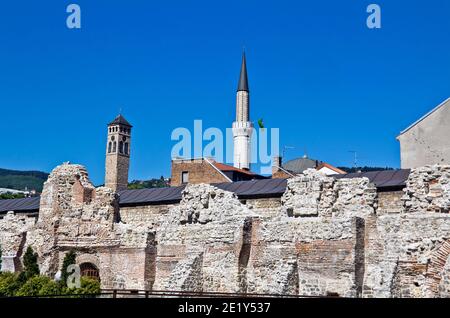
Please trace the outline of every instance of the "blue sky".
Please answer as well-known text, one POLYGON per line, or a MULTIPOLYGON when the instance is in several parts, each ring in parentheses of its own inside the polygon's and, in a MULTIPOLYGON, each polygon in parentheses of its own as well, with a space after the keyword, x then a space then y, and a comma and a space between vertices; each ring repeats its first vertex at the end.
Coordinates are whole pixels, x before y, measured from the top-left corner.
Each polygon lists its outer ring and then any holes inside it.
POLYGON ((297 147, 286 152, 287 159, 303 155, 306 149, 309 156, 338 166, 352 164, 351 150, 357 150, 361 165, 399 166, 399 145, 395 138, 401 130, 450 96, 450 2, 446 0, 414 1, 363 1, 355 0, 325 1, 268 1, 254 0, 200 1, 194 0, 148 1, 126 0, 19 1, 2 2, 0 13, 0 103, 3 137, 0 153, 0 168, 48 171, 65 160, 86 165, 94 182, 98 184, 103 180, 106 125, 122 108, 124 116, 134 125, 130 179, 145 179, 170 174, 171 131, 177 127, 193 128, 194 119, 202 119, 204 127, 230 128, 235 115, 235 93, 240 66, 242 46, 246 47, 251 97, 251 115, 253 120, 263 117, 266 127, 280 127, 280 144, 297 147), (372 31, 366 27, 366 6, 376 2, 382 7, 382 29, 372 31), (66 27, 66 5, 78 3, 82 11, 82 30, 71 30, 66 27))

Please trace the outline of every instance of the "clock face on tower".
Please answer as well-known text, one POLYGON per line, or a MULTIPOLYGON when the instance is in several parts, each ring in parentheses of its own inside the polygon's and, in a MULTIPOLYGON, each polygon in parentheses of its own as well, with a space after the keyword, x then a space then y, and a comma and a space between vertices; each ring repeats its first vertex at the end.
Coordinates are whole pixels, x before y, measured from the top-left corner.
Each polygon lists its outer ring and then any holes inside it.
POLYGON ((124 135, 122 138, 123 141, 126 141, 127 139, 126 135, 125 137, 124 135))

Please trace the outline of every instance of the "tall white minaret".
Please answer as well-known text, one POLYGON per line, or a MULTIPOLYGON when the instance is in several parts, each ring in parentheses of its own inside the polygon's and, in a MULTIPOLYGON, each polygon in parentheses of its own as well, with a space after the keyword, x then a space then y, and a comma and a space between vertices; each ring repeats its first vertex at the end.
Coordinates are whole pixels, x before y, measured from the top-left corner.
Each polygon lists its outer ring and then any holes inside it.
POLYGON ((253 125, 250 121, 249 93, 247 73, 245 51, 242 57, 242 62, 240 76, 237 90, 236 113, 236 121, 233 123, 232 127, 234 143, 234 167, 244 169, 250 170, 251 152, 251 137, 253 130, 253 125))

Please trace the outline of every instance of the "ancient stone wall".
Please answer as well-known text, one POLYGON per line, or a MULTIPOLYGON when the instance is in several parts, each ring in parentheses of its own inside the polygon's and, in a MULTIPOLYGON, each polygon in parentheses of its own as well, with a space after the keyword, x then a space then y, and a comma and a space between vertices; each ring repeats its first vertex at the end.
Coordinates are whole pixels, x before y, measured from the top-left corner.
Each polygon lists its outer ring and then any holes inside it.
POLYGON ((131 224, 148 224, 153 225, 158 223, 161 217, 166 215, 169 211, 173 204, 159 204, 157 205, 128 206, 120 208, 120 221, 124 223, 131 224))
POLYGON ((65 253, 72 249, 77 252, 77 263, 90 263, 98 268, 103 288, 204 291, 238 293, 263 293, 314 296, 377 297, 449 297, 450 222, 449 166, 428 166, 412 170, 404 191, 377 193, 374 185, 366 178, 336 179, 325 176, 314 170, 308 170, 303 174, 289 180, 284 195, 280 198, 238 200, 236 194, 203 184, 185 186, 180 204, 118 208, 116 195, 107 188, 94 188, 88 178, 86 170, 81 166, 65 164, 55 169, 45 184, 38 221, 10 212, 0 222, 0 241, 7 270, 20 270, 20 258, 24 248, 30 244, 38 252, 41 271, 51 277, 59 270, 65 253))

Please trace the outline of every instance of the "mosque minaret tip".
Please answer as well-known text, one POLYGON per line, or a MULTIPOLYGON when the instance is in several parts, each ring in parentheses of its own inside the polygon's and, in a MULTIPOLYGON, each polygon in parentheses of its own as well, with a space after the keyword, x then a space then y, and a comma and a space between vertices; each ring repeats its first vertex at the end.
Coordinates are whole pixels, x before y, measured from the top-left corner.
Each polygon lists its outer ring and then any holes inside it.
POLYGON ((242 58, 241 70, 237 89, 236 112, 236 120, 232 126, 234 146, 234 167, 244 169, 250 170, 251 152, 251 137, 253 130, 253 125, 250 121, 250 105, 248 81, 245 52, 244 51, 242 58))

